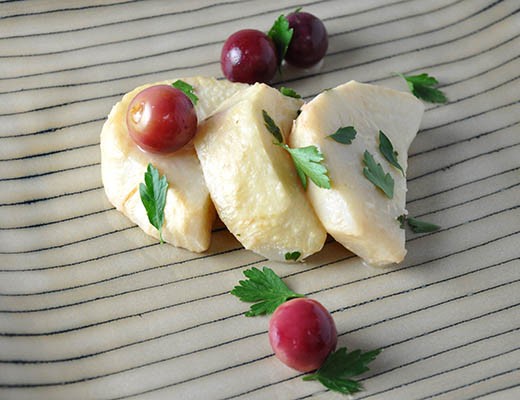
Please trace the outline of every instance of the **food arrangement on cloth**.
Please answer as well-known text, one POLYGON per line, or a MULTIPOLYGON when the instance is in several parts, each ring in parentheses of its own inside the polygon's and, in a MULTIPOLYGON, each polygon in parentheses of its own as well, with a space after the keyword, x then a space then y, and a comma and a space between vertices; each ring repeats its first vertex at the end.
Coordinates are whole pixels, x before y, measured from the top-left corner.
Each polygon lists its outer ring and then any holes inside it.
POLYGON ((175 152, 158 153, 142 150, 130 135, 126 116, 132 100, 149 88, 160 87, 163 83, 136 89, 126 95, 112 110, 101 134, 102 174, 107 195, 113 205, 149 234, 158 238, 159 232, 150 223, 140 196, 139 187, 148 164, 152 164, 168 182, 161 235, 166 242, 194 251, 205 251, 209 245, 216 207, 219 217, 244 247, 275 261, 286 261, 291 253, 299 253, 299 261, 322 249, 327 233, 372 265, 382 266, 402 261, 405 255, 403 230, 400 226, 399 217, 406 214, 405 207, 407 151, 418 129, 423 109, 423 104, 412 95, 381 87, 353 82, 325 91, 303 106, 302 100, 287 96, 264 84, 246 85, 202 77, 182 78, 199 98, 194 107, 199 124, 194 138, 175 152), (382 143, 380 137, 389 142, 396 153, 398 168, 387 161, 379 149, 382 143), (381 173, 389 183, 385 191, 364 175, 364 169, 381 173), (330 135, 349 127, 354 136, 348 144, 336 140, 330 135), (311 172, 308 184, 304 169, 322 167, 324 182, 314 183, 315 174, 311 172), (310 157, 304 153, 293 153, 294 149, 315 151, 311 159, 298 169, 299 157, 310 157), (270 130, 266 118, 280 134, 277 139, 270 130))
MULTIPOLYGON (((425 106, 418 98, 441 102, 446 101, 442 93, 432 88, 437 82, 426 74, 404 77, 412 94, 384 87, 351 81, 323 91, 306 103, 293 89, 283 87, 279 90, 267 85, 283 62, 302 67, 313 66, 322 59, 327 49, 327 34, 322 22, 313 15, 298 10, 288 16, 280 16, 267 34, 249 28, 229 36, 222 49, 221 62, 223 73, 230 80, 220 80, 210 77, 188 77, 143 85, 126 94, 113 108, 101 131, 102 178, 107 196, 111 203, 147 234, 170 244, 195 252, 205 252, 210 245, 212 229, 216 215, 244 247, 272 261, 285 262, 302 261, 322 249, 328 234, 371 266, 382 267, 401 262, 406 255, 404 223, 408 222, 414 231, 431 231, 439 227, 408 217, 405 209, 407 153, 420 125, 425 106)), ((367 366, 380 351, 336 350, 337 332, 332 316, 320 303, 291 291, 271 269, 265 267, 262 271, 255 268, 244 272, 248 280, 242 281, 230 292, 245 302, 256 302, 246 316, 273 314, 269 324, 269 339, 276 356, 289 367, 304 372, 317 371, 303 380, 317 380, 330 389, 349 394, 361 390, 360 384, 350 378, 368 370, 367 366)))

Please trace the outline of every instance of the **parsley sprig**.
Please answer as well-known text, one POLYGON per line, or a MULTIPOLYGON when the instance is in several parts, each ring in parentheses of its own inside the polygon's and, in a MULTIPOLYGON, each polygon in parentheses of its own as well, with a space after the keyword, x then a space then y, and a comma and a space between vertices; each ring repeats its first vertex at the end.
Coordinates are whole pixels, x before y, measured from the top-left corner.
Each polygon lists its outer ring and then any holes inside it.
MULTIPOLYGON (((267 267, 260 270, 254 267, 242 273, 249 279, 239 281, 239 285, 234 287, 231 293, 243 301, 255 303, 245 315, 252 316, 272 314, 279 305, 291 299, 305 297, 304 295, 296 293, 289 289, 283 281, 274 271, 267 267)), ((346 347, 342 347, 329 355, 320 368, 315 372, 302 378, 306 381, 317 380, 331 390, 346 394, 352 394, 360 391, 364 388, 360 383, 352 378, 369 370, 367 365, 375 359, 381 350, 376 350, 365 352, 358 350, 348 352, 346 347)))
POLYGON ((283 95, 294 98, 299 99, 301 98, 301 95, 299 94, 294 90, 290 88, 282 86, 279 90, 283 95))
POLYGON ((140 183, 139 188, 140 197, 147 214, 149 221, 159 232, 160 238, 160 242, 164 243, 162 236, 162 226, 164 222, 164 212, 168 183, 165 176, 160 176, 158 171, 150 162, 147 167, 147 170, 144 175, 144 183, 140 183))
POLYGON ((341 127, 333 134, 326 136, 334 140, 339 143, 344 144, 351 144, 354 139, 355 139, 357 132, 353 126, 349 126, 345 127, 341 127))
POLYGON ((439 84, 436 78, 428 75, 427 73, 423 73, 418 75, 406 75, 399 73, 396 74, 404 79, 405 79, 410 90, 414 96, 425 101, 433 103, 445 103, 448 101, 447 98, 443 92, 433 87, 439 84))
POLYGON ((293 36, 293 28, 289 28, 289 22, 285 15, 281 14, 275 21, 270 29, 267 34, 273 41, 277 50, 279 65, 280 65, 287 51, 289 45, 293 36))
POLYGON ((381 153, 389 163, 401 171, 404 177, 404 171, 399 163, 397 158, 398 154, 394 149, 392 144, 389 138, 380 130, 379 133, 379 149, 381 153))
POLYGON ((321 188, 330 189, 331 187, 327 168, 320 162, 324 160, 323 154, 319 151, 317 147, 313 145, 300 148, 290 148, 287 144, 281 143, 277 144, 288 151, 296 168, 297 173, 305 190, 307 189, 308 183, 308 177, 317 186, 321 188))
POLYGON ((182 91, 191 101, 194 105, 196 105, 198 101, 198 97, 196 96, 194 87, 187 83, 181 80, 176 80, 172 85, 173 87, 178 89, 182 91))
POLYGON ((400 229, 404 229, 405 221, 414 233, 427 233, 436 231, 440 229, 440 226, 429 222, 420 220, 416 218, 410 217, 405 216, 407 215, 400 215, 397 219, 400 223, 400 229))
POLYGON ((262 110, 264 124, 267 130, 273 135, 276 140, 275 144, 283 148, 289 153, 296 168, 297 173, 305 190, 308 184, 308 178, 319 187, 329 189, 331 188, 330 181, 327 168, 321 163, 324 159, 323 155, 315 145, 298 148, 292 148, 283 142, 283 136, 280 130, 274 121, 265 110, 262 110))
POLYGON ((331 390, 346 394, 355 394, 363 389, 362 385, 357 381, 350 378, 360 375, 370 369, 366 366, 374 360, 381 351, 380 349, 364 352, 360 350, 356 350, 348 352, 346 347, 342 347, 328 356, 324 363, 315 373, 302 378, 306 381, 317 380, 331 390))
POLYGON ((295 252, 289 252, 285 253, 284 257, 286 261, 288 261, 292 260, 293 261, 297 261, 301 256, 301 252, 297 251, 293 251, 295 252))
POLYGON ((364 176, 385 194, 388 198, 392 199, 394 191, 394 181, 392 177, 389 173, 385 173, 381 165, 375 161, 371 153, 366 150, 365 149, 363 161, 365 165, 363 172, 364 176))
POLYGON ((268 314, 272 314, 277 307, 288 300, 294 298, 305 297, 304 295, 293 292, 287 286, 281 279, 272 269, 265 267, 261 270, 254 267, 242 273, 249 279, 239 281, 239 285, 235 287, 230 293, 245 302, 249 302, 256 303, 250 306, 250 311, 246 312, 244 316, 255 316, 268 314))
POLYGON ((265 127, 274 137, 279 143, 283 143, 284 139, 283 135, 282 135, 281 131, 274 121, 267 112, 268 111, 262 110, 262 113, 265 127))

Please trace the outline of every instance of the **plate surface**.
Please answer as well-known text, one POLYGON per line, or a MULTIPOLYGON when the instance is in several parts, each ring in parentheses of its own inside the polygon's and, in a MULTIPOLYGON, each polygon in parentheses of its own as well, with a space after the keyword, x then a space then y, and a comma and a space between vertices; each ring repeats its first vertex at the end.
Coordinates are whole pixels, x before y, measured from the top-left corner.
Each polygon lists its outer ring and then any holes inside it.
POLYGON ((26 1, 0 2, 0 270, 0 399, 252 399, 341 398, 314 382, 302 382, 301 376, 274 359, 266 334, 268 318, 244 318, 247 305, 228 294, 247 267, 268 265, 284 278, 290 287, 323 303, 336 319, 341 347, 384 350, 361 380, 366 389, 355 399, 425 399, 520 398, 520 209, 520 103, 520 20, 518 1, 468 0, 265 1, 85 1, 26 1), (111 107, 124 93, 144 83, 185 76, 201 75, 222 77, 219 64, 221 44, 232 32, 244 28, 268 29, 275 18, 300 6, 323 19, 329 32, 329 51, 320 69, 305 71, 284 70, 273 84, 292 87, 308 100, 321 91, 352 79, 407 91, 407 87, 393 72, 413 73, 426 72, 438 78, 450 101, 445 105, 428 105, 421 129, 410 150, 407 205, 410 214, 442 226, 441 231, 420 235, 407 232, 408 256, 403 264, 389 269, 372 269, 332 240, 304 265, 286 265, 269 262, 242 248, 225 229, 215 229, 210 251, 198 255, 155 242, 117 212, 106 200, 100 178, 99 132, 111 107))

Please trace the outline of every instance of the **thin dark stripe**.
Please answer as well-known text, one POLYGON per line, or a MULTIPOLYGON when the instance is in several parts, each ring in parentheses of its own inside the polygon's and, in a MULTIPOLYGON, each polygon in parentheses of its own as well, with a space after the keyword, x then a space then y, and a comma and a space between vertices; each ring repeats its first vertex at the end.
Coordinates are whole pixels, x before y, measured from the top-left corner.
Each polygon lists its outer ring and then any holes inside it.
POLYGON ((448 206, 444 207, 434 210, 430 210, 426 212, 415 215, 416 218, 419 218, 428 215, 439 213, 439 212, 469 204, 470 203, 489 197, 494 195, 503 193, 510 189, 520 186, 520 182, 508 186, 507 187, 501 188, 493 192, 487 193, 471 199, 470 200, 466 200, 462 202, 455 205, 448 206))
POLYGON ((513 144, 501 147, 482 153, 454 162, 445 166, 437 168, 422 174, 413 177, 408 179, 408 183, 436 173, 439 172, 444 172, 448 169, 466 162, 474 160, 478 158, 503 151, 520 145, 520 143, 515 143, 517 144, 513 144))
POLYGON ((27 200, 16 202, 6 203, 0 204, 0 207, 19 206, 31 205, 38 202, 53 200, 59 198, 77 195, 98 190, 103 190, 103 185, 98 187, 90 188, 73 192, 69 192, 57 195, 27 200))
POLYGON ((48 221, 43 223, 21 226, 4 227, 0 227, 0 230, 18 230, 27 229, 40 228, 46 226, 58 224, 75 220, 91 216, 100 214, 111 211, 116 210, 115 207, 110 207, 112 208, 103 209, 71 217, 66 218, 59 220, 48 221))
POLYGON ((415 153, 411 153, 408 157, 409 159, 417 156, 429 153, 435 151, 443 149, 454 145, 475 140, 500 131, 505 130, 514 126, 519 125, 520 121, 516 121, 505 126, 488 131, 476 134, 477 135, 471 137, 451 142, 447 144, 441 145, 425 150, 415 153))
POLYGON ((420 197, 407 201, 407 204, 423 200, 427 198, 433 197, 437 195, 446 193, 460 188, 466 186, 486 180, 492 178, 512 172, 516 171, 520 169, 520 167, 516 167, 507 170, 496 173, 471 181, 460 184, 447 189, 442 190, 438 192, 420 197))
POLYGON ((440 395, 448 393, 468 387, 476 384, 481 383, 494 378, 508 374, 513 372, 520 371, 520 367, 517 367, 512 369, 498 373, 492 375, 463 385, 458 386, 454 388, 435 393, 436 394, 421 398, 421 399, 418 400, 424 400, 429 399, 440 396, 440 395))
POLYGON ((507 390, 514 389, 520 386, 520 383, 516 383, 502 388, 492 390, 471 398, 467 399, 468 400, 475 400, 479 398, 482 398, 489 395, 499 393, 507 390))
POLYGON ((29 155, 0 159, 0 162, 15 161, 30 159, 42 157, 46 157, 60 153, 68 152, 70 151, 83 149, 100 145, 99 141, 95 143, 88 144, 66 148, 60 148, 59 150, 55 150, 42 153, 29 154, 29 155))
POLYGON ((96 163, 91 163, 83 165, 76 166, 50 171, 30 175, 15 177, 4 178, 0 178, 0 182, 21 180, 39 178, 45 176, 81 169, 100 165, 100 162, 94 162, 96 163))
POLYGON ((33 136, 37 135, 50 133, 54 132, 68 128, 75 127, 92 123, 100 122, 105 120, 106 116, 103 117, 79 122, 52 128, 46 128, 46 129, 33 132, 17 134, 13 135, 5 136, 0 136, 0 140, 3 139, 8 139, 29 136, 33 136))
POLYGON ((488 109, 482 111, 462 118, 447 122, 438 125, 423 129, 419 132, 420 134, 437 129, 460 122, 479 116, 498 110, 518 104, 520 104, 520 100, 515 100, 515 101, 501 105, 488 109))
MULTIPOLYGON (((22 17, 27 17, 46 14, 57 13, 72 11, 82 11, 88 9, 99 8, 103 8, 116 6, 139 2, 143 0, 126 0, 118 2, 106 4, 93 5, 77 7, 71 7, 49 10, 41 11, 16 14, 9 15, 5 16, 0 16, 0 20, 5 19, 15 18, 22 17)), ((7 38, 15 38, 41 35, 41 33, 38 34, 24 35, 8 37, 7 38)), ((182 14, 186 12, 177 12, 174 14, 182 14)), ((207 6, 203 8, 211 8, 207 6)), ((5 37, 0 39, 6 39, 5 37)))
POLYGON ((21 254, 26 254, 50 250, 61 249, 65 247, 82 243, 101 238, 107 236, 120 233, 125 231, 132 230, 139 228, 135 225, 122 228, 99 234, 82 239, 56 245, 40 248, 28 250, 18 251, 0 251, 0 254, 6 255, 21 254))

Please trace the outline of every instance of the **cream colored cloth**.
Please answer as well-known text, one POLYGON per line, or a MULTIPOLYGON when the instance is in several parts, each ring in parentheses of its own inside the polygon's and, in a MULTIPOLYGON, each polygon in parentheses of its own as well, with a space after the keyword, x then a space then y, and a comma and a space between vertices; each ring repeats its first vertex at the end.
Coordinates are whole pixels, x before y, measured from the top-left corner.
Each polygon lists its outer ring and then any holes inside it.
POLYGON ((274 358, 267 339, 268 317, 245 318, 248 306, 229 294, 247 267, 267 265, 281 275, 293 290, 310 295, 331 311, 340 334, 339 345, 354 349, 385 349, 362 378, 365 389, 355 399, 520 399, 520 140, 519 121, 520 21, 518 0, 474 0, 260 1, 128 1, 116 0, 40 2, 0 2, 0 399, 250 399, 343 398, 326 391, 318 382, 307 382, 274 358), (441 225, 442 230, 429 234, 406 233, 408 254, 403 264, 385 270, 369 268, 332 240, 305 264, 277 265, 241 248, 224 227, 216 226, 209 251, 201 255, 156 243, 110 206, 101 187, 99 134, 106 115, 123 94, 140 85, 174 77, 202 75, 222 77, 219 64, 221 46, 229 34, 246 27, 267 31, 275 18, 300 6, 323 19, 329 33, 329 52, 320 68, 304 71, 284 68, 273 84, 291 87, 308 99, 327 88, 353 79, 407 91, 406 83, 394 74, 427 72, 438 78, 450 101, 445 105, 429 105, 409 157, 407 205, 410 215, 441 225))

